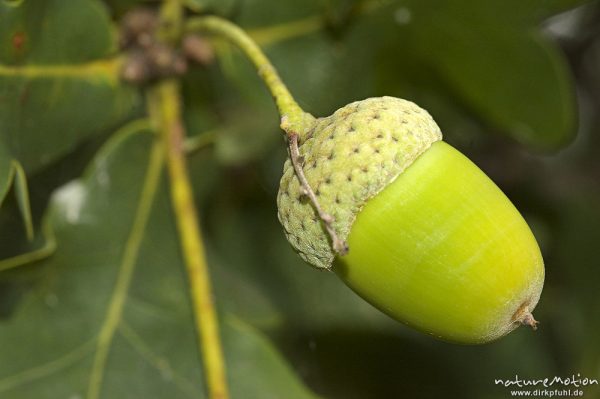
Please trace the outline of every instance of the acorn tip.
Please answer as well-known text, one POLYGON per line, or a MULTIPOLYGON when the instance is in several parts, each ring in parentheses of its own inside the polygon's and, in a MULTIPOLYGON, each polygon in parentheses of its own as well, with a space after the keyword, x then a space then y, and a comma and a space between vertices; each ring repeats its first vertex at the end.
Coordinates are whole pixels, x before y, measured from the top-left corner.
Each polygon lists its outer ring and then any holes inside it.
POLYGON ((531 312, 527 311, 522 315, 522 318, 518 321, 523 325, 528 326, 532 328, 534 331, 537 330, 537 326, 539 323, 533 316, 531 312))
POLYGON ((534 317, 530 311, 527 305, 522 305, 517 311, 514 316, 514 320, 522 325, 530 327, 535 331, 539 323, 534 317))

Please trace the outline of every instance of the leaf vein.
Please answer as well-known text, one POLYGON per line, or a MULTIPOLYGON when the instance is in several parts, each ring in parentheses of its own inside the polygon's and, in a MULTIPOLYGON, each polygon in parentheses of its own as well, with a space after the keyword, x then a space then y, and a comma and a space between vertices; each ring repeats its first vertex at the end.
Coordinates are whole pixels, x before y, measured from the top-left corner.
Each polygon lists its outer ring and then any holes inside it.
POLYGON ((121 334, 138 354, 150 365, 161 373, 162 376, 171 376, 171 382, 190 398, 195 398, 198 396, 198 392, 190 381, 180 375, 173 369, 168 360, 153 352, 150 347, 137 332, 134 331, 126 322, 122 322, 119 326, 119 330, 121 334))
POLYGON ((41 365, 4 378, 0 380, 0 393, 12 389, 13 389, 41 378, 46 377, 62 370, 82 359, 89 353, 91 352, 96 338, 94 338, 67 353, 61 357, 41 365))
POLYGON ((145 177, 139 202, 134 218, 132 227, 126 242, 113 293, 99 335, 88 386, 87 399, 95 399, 99 397, 109 350, 116 330, 121 320, 123 309, 137 260, 140 247, 143 240, 147 223, 149 219, 154 198, 159 184, 163 162, 163 151, 160 141, 156 140, 152 148, 147 172, 145 177))

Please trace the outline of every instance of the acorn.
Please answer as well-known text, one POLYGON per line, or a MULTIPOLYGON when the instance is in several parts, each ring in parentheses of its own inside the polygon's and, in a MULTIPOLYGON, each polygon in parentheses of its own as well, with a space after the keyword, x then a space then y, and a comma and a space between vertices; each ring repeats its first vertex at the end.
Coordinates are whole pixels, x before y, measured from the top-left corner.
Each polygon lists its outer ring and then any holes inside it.
POLYGON ((278 215, 288 240, 301 257, 316 268, 333 271, 353 290, 377 308, 397 320, 438 338, 456 343, 475 344, 488 342, 503 336, 522 324, 535 328, 537 323, 531 313, 539 300, 544 280, 543 260, 537 243, 526 222, 503 192, 472 162, 442 139, 442 133, 430 115, 412 102, 392 97, 380 97, 354 102, 339 109, 332 116, 310 120, 305 131, 290 135, 290 157, 285 164, 277 199, 278 215))
POLYGON ((315 118, 301 109, 262 50, 243 29, 228 21, 213 15, 191 19, 186 26, 186 33, 206 33, 226 38, 238 47, 253 64, 275 101, 288 142, 290 158, 285 163, 277 200, 279 219, 291 244, 305 261, 320 269, 333 271, 350 287, 366 300, 393 318, 439 338, 460 343, 485 343, 506 334, 521 324, 537 327, 532 312, 540 297, 544 278, 543 261, 536 241, 523 218, 497 186, 462 154, 444 142, 439 128, 428 113, 413 103, 392 97, 371 98, 344 106, 329 117, 315 118))

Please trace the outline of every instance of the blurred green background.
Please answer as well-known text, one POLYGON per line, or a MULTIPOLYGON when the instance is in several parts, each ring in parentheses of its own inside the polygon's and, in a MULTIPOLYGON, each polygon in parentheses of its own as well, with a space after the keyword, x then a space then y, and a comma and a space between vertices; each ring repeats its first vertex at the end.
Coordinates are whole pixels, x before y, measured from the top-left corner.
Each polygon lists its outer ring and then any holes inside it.
MULTIPOLYGON (((214 64, 192 67, 183 80, 187 134, 215 138, 189 158, 222 324, 231 388, 234 398, 432 398, 497 399, 510 397, 510 389, 494 385, 494 379, 530 379, 577 376, 600 379, 600 33, 600 2, 563 0, 452 1, 432 0, 361 1, 337 0, 187 0, 188 14, 218 14, 244 26, 265 50, 302 107, 316 116, 325 116, 351 101, 384 95, 410 99, 429 111, 441 127, 446 140, 471 158, 500 186, 528 221, 542 249, 546 265, 546 283, 535 313, 541 327, 535 332, 522 328, 492 344, 470 347, 438 342, 391 320, 357 297, 332 274, 311 269, 292 251, 277 220, 275 199, 286 151, 274 105, 252 67, 234 47, 216 40, 214 64)), ((157 3, 132 0, 19 1, 0 0, 0 202, 0 301, 0 398, 87 398, 102 329, 135 221, 152 141, 144 116, 144 98, 140 90, 117 82, 113 61, 117 52, 116 22, 133 6, 155 7, 157 3), (55 237, 58 248, 50 258, 16 267, 5 259, 50 247, 55 237), (27 239, 27 197, 20 169, 26 174, 35 237, 27 239)), ((159 398, 204 397, 204 383, 196 345, 185 277, 163 175, 147 223, 136 226, 144 231, 117 331, 107 347, 107 363, 102 369, 101 398, 159 398)), ((582 387, 586 398, 600 398, 599 386, 582 387)))

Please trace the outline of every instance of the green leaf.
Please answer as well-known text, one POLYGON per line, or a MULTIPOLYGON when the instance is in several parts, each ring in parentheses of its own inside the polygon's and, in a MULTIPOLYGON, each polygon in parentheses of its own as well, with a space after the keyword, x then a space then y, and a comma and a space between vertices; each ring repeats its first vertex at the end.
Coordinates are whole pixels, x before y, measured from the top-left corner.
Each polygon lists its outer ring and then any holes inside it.
POLYGON ((116 47, 113 26, 102 4, 94 0, 81 0, 71 4, 58 0, 40 3, 32 1, 12 2, 0 2, 0 116, 0 145, 8 156, 18 160, 28 174, 37 171, 76 147, 78 143, 93 135, 101 133, 118 125, 130 117, 139 101, 136 91, 119 83, 118 76, 120 61, 114 57, 116 47))
MULTIPOLYGON (((40 264, 45 274, 8 319, 0 321, 0 343, 5 358, 12 361, 0 363, 0 395, 15 398, 52 398, 78 396, 116 398, 204 397, 203 371, 197 347, 186 279, 165 184, 161 176, 163 151, 142 122, 122 129, 104 146, 82 179, 73 181, 55 192, 47 217, 56 235, 58 249, 54 255, 40 264)), ((227 314, 223 317, 222 330, 232 393, 238 398, 314 398, 313 394, 304 388, 266 338, 235 316, 227 314)))
MULTIPOLYGON (((515 2, 497 3, 478 2, 470 0, 448 2, 432 1, 411 1, 408 6, 397 9, 391 13, 397 25, 394 33, 396 50, 406 53, 437 74, 455 94, 490 125, 507 133, 520 142, 534 148, 555 149, 570 141, 575 133, 576 119, 574 89, 563 57, 555 45, 541 35, 531 23, 532 15, 540 13, 540 6, 509 7, 515 2)), ((401 57, 395 62, 403 63, 401 57)))
POLYGON ((110 22, 105 10, 100 2, 93 0, 82 0, 67 7, 59 0, 50 0, 41 4, 30 1, 22 1, 14 4, 4 1, 0 4, 0 15, 3 21, 0 31, 0 36, 3 40, 0 49, 0 58, 3 64, 10 65, 65 65, 65 60, 70 64, 76 64, 90 61, 109 54, 116 49, 110 22))
POLYGON ((298 399, 314 399, 318 397, 300 384, 296 375, 292 373, 282 357, 274 348, 271 342, 255 329, 238 319, 228 318, 225 325, 224 337, 226 348, 229 352, 227 359, 230 365, 229 369, 232 393, 234 398, 255 399, 277 399, 281 398, 298 399))

